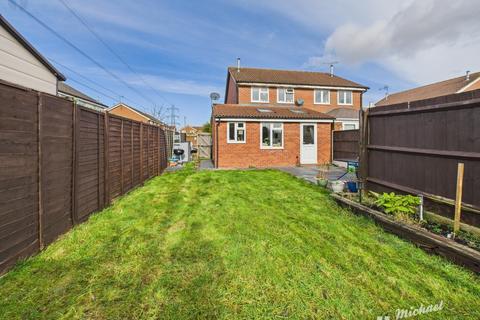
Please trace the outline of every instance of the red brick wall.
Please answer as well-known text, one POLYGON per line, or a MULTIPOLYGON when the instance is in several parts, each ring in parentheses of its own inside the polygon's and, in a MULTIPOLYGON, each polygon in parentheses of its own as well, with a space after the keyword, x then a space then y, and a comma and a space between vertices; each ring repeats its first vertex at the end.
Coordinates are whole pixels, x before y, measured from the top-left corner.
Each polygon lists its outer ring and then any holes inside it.
MULTIPOLYGON (((260 167, 293 166, 298 164, 300 156, 300 123, 284 123, 284 149, 260 149, 260 122, 246 122, 246 143, 239 143, 233 144, 227 143, 227 122, 221 122, 218 126, 218 146, 214 146, 214 149, 218 147, 218 159, 214 153, 216 165, 220 168, 237 168, 260 167)), ((329 163, 331 160, 331 123, 317 123, 317 156, 319 164, 329 163)), ((214 132, 214 144, 216 144, 216 137, 214 132)), ((216 131, 216 123, 213 130, 216 131)))
POLYGON ((237 85, 234 78, 233 78, 229 75, 228 74, 227 81, 227 91, 225 99, 225 103, 229 103, 234 104, 238 103, 237 90, 237 85))
MULTIPOLYGON (((361 92, 357 91, 353 91, 352 95, 353 101, 353 105, 350 106, 346 105, 338 105, 337 90, 330 90, 330 104, 326 105, 314 104, 314 89, 298 88, 294 88, 294 94, 295 100, 300 99, 304 99, 304 107, 321 112, 326 112, 339 107, 356 109, 354 110, 359 110, 361 105, 361 92)), ((238 87, 238 103, 243 104, 251 104, 251 87, 249 86, 242 85, 238 87)), ((264 104, 267 105, 289 106, 287 104, 277 103, 277 88, 272 86, 269 90, 269 103, 264 104)), ((228 102, 232 104, 236 102, 228 102)))

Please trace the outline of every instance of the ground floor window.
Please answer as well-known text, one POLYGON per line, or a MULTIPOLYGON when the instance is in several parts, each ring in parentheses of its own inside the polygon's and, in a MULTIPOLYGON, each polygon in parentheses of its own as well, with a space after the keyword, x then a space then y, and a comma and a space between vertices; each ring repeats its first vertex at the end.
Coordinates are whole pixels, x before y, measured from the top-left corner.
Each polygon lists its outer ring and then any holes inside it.
POLYGON ((266 149, 267 148, 283 148, 283 123, 261 123, 261 147, 266 149))
POLYGON ((246 131, 246 127, 245 122, 228 122, 227 131, 227 142, 230 143, 244 143, 245 141, 246 131))

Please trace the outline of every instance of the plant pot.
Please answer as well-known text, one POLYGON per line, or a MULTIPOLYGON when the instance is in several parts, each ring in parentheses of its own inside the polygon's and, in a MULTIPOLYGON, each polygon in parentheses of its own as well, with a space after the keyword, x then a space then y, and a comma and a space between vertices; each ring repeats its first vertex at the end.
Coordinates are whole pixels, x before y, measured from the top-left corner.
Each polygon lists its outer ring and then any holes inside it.
POLYGON ((332 191, 335 193, 338 193, 343 192, 345 184, 343 181, 338 181, 332 181, 331 184, 332 191))
POLYGON ((326 179, 317 179, 317 184, 322 187, 326 187, 328 183, 328 180, 326 179))
POLYGON ((353 193, 357 193, 358 191, 357 183, 353 181, 349 181, 348 183, 347 181, 347 186, 349 191, 353 193))

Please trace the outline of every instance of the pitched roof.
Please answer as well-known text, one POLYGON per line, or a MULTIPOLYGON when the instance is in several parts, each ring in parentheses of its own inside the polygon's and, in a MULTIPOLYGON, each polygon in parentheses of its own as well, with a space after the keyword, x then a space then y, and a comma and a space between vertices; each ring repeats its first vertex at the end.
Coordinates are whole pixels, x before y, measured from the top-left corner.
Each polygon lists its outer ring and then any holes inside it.
POLYGON ((330 110, 327 114, 339 119, 359 119, 359 110, 354 109, 350 108, 337 108, 330 110))
POLYGON ((383 98, 374 105, 376 106, 383 106, 428 99, 451 94, 460 93, 464 91, 468 91, 466 87, 477 81, 480 81, 480 72, 471 73, 468 81, 465 76, 458 77, 415 88, 397 93, 390 94, 387 99, 383 98))
POLYGON ((235 79, 237 83, 256 83, 277 84, 300 85, 326 86, 337 87, 349 87, 363 89, 368 89, 368 87, 340 77, 335 75, 332 77, 329 73, 305 71, 275 70, 271 69, 249 68, 241 67, 239 72, 236 67, 229 67, 228 69, 231 76, 235 79))
POLYGON ((32 45, 0 14, 0 25, 4 28, 27 50, 35 57, 51 72, 56 76, 59 81, 65 81, 66 77, 59 71, 42 55, 32 45))
POLYGON ((123 106, 132 110, 138 113, 148 119, 159 124, 163 124, 162 121, 161 121, 155 117, 147 113, 141 111, 124 103, 117 103, 117 104, 113 106, 108 110, 111 110, 117 107, 122 106, 123 106))
POLYGON ((59 82, 58 85, 58 91, 68 95, 74 96, 82 99, 88 101, 92 102, 99 105, 104 105, 102 103, 72 87, 63 82, 59 82))
POLYGON ((319 112, 304 108, 298 107, 271 106, 267 105, 263 106, 253 105, 231 104, 215 104, 212 113, 215 118, 234 118, 269 119, 321 119, 334 120, 332 116, 319 112))

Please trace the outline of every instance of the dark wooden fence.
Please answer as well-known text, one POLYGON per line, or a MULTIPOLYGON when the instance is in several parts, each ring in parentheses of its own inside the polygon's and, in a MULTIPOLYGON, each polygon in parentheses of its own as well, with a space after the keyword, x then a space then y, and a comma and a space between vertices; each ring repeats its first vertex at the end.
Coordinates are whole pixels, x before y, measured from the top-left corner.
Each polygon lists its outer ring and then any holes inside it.
POLYGON ((161 173, 166 166, 167 154, 164 130, 158 127, 91 110, 75 105, 72 101, 22 88, 0 83, 0 274, 20 259, 36 253, 74 225, 85 221, 91 213, 98 211, 109 205, 111 200, 142 184, 145 180, 161 173))
POLYGON ((465 165, 465 173, 463 187, 463 198, 462 221, 471 225, 480 226, 480 90, 414 102, 383 107, 373 108, 362 115, 362 150, 360 158, 361 164, 360 173, 368 188, 377 191, 387 191, 392 190, 414 194, 422 194, 426 197, 427 203, 435 211, 449 218, 453 217, 453 207, 456 190, 457 164, 462 161, 465 165))
POLYGON ((360 134, 358 129, 353 130, 349 130, 333 131, 333 145, 332 143, 333 151, 333 160, 339 161, 354 160, 358 160, 359 154, 359 140, 360 134))

